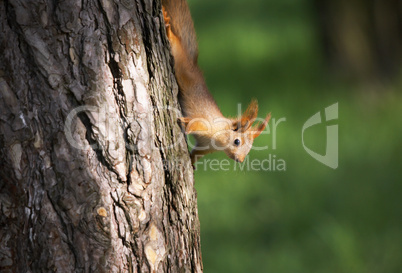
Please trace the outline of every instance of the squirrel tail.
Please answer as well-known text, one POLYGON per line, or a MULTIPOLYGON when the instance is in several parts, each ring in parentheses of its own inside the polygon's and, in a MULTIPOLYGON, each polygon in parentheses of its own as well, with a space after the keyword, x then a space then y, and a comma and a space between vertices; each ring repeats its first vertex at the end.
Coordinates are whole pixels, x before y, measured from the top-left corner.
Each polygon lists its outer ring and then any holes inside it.
POLYGON ((183 48, 186 52, 188 59, 193 62, 193 66, 197 64, 198 54, 198 50, 196 34, 193 23, 190 11, 186 0, 162 0, 162 5, 170 20, 169 24, 173 33, 177 36, 181 43, 183 48))

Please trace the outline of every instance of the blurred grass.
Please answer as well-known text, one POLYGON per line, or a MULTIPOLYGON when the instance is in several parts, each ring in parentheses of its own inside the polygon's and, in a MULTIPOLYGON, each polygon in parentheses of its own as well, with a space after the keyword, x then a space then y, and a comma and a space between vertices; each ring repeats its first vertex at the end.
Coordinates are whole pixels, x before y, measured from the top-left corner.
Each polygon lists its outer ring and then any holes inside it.
MULTIPOLYGON (((204 270, 209 273, 218 272, 346 272, 400 272, 402 265, 402 183, 402 123, 402 104, 401 83, 380 92, 335 78, 325 70, 316 33, 311 3, 306 0, 241 0, 201 1, 189 0, 198 36, 200 51, 199 61, 210 89, 224 115, 236 115, 237 104, 242 103, 244 108, 253 97, 258 98, 261 116, 271 111, 276 120, 287 118, 277 126, 275 150, 272 144, 272 134, 262 136, 255 141, 256 145, 270 145, 268 150, 250 152, 249 160, 267 158, 270 154, 286 161, 286 171, 255 171, 235 170, 233 161, 229 171, 204 170, 202 165, 195 174, 201 225, 201 236, 204 270), (304 151, 301 139, 302 126, 310 116, 338 101, 339 106, 339 168, 333 170, 316 161, 304 151)), ((305 131, 306 145, 318 153, 325 154, 326 128, 324 123, 305 131)), ((201 161, 227 158, 222 153, 205 156, 201 161)))

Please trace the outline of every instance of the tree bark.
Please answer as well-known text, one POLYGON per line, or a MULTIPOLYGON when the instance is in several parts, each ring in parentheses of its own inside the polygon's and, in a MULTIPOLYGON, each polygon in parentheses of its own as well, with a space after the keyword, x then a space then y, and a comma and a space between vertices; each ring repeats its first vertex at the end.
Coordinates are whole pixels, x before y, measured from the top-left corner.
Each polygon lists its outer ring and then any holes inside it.
POLYGON ((0 259, 0 272, 201 272, 200 232, 192 170, 184 137, 176 121, 180 113, 177 98, 178 89, 172 70, 172 62, 166 37, 160 1, 142 0, 57 1, 45 0, 0 0, 0 259))

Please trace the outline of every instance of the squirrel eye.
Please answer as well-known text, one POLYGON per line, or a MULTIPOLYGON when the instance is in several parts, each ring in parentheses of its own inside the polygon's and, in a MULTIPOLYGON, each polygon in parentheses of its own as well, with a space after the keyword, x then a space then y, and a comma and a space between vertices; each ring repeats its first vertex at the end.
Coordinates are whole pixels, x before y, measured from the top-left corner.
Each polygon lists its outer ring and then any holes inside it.
POLYGON ((239 139, 235 139, 234 142, 235 145, 238 146, 240 145, 240 140, 239 139))

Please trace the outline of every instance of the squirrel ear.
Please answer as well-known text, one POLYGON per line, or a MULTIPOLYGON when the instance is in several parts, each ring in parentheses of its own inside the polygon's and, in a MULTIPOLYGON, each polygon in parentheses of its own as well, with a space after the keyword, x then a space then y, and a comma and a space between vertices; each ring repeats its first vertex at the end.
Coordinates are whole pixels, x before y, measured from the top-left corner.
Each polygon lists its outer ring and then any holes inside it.
POLYGON ((269 113, 266 117, 263 122, 262 122, 257 126, 253 126, 250 130, 252 134, 253 139, 254 139, 260 135, 261 133, 266 127, 271 117, 271 113, 269 113))
POLYGON ((182 128, 185 130, 186 134, 195 133, 204 131, 208 131, 209 126, 210 128, 208 121, 204 119, 196 118, 192 119, 187 117, 179 117, 178 120, 182 128))
POLYGON ((236 131, 243 132, 247 131, 249 129, 256 118, 258 114, 258 105, 257 100, 253 99, 246 110, 241 117, 241 118, 234 120, 233 124, 232 125, 232 130, 236 131))

